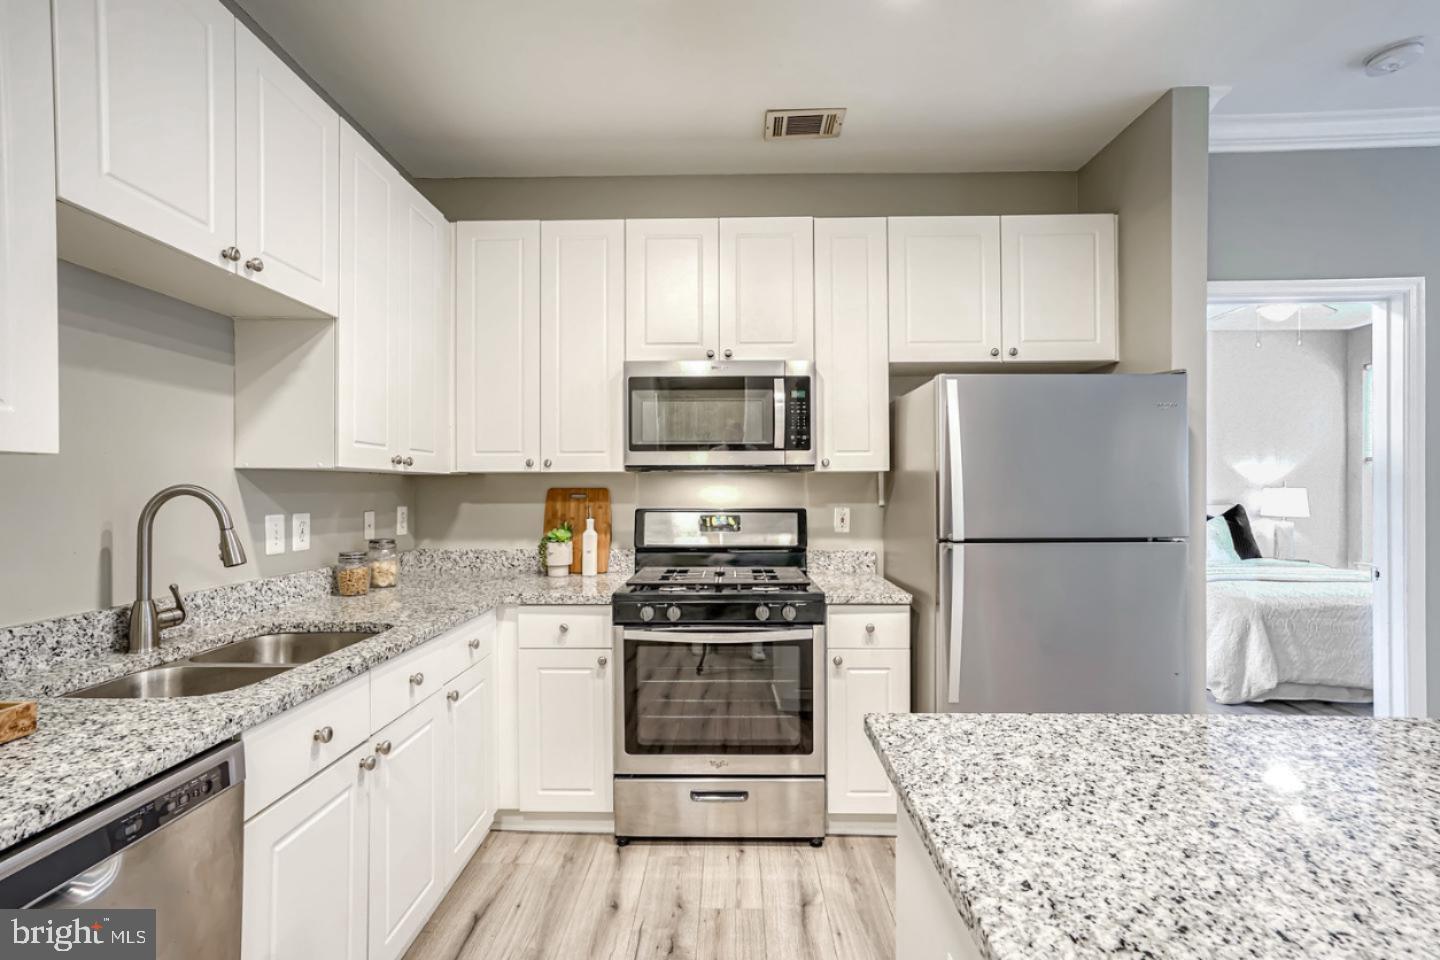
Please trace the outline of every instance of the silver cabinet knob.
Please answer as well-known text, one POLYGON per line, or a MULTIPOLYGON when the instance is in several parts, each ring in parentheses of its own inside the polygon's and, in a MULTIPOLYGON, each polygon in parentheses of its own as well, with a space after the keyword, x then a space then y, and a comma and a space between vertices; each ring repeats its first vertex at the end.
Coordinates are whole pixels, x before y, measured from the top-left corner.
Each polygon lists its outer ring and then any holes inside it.
POLYGON ((552 465, 552 460, 548 458, 543 460, 543 467, 549 469, 552 465))
POLYGON ((446 695, 447 700, 452 703, 458 702, 461 693, 457 690, 449 690, 446 695))
POLYGON ((322 744, 328 744, 333 740, 334 734, 333 728, 327 725, 317 729, 313 734, 313 741, 322 744))
POLYGON ((480 646, 480 638, 476 637, 468 640, 468 647, 472 650, 477 650, 480 646))
POLYGON ((408 467, 414 465, 414 461, 413 457, 408 456, 403 459, 403 464, 408 467))
POLYGON ((359 767, 365 771, 373 771, 376 767, 378 761, 376 757, 372 756, 366 756, 359 760, 359 767))
POLYGON ((827 468, 829 467, 831 462, 829 458, 822 458, 821 466, 827 468))
POLYGON ((733 358, 733 350, 728 348, 724 350, 724 358, 733 358))
POLYGON ((375 753, 380 756, 388 756, 392 750, 392 744, 390 740, 385 740, 378 742, 375 746, 375 753))
POLYGON ((833 666, 839 667, 843 665, 843 657, 839 655, 835 655, 832 659, 833 666))
POLYGON ((706 353, 706 357, 712 359, 715 357, 715 351, 712 349, 707 349, 706 353))
POLYGON ((568 633, 569 629, 570 629, 568 623, 562 622, 559 626, 559 631, 563 634, 568 633))
POLYGON ((1000 350, 997 346, 990 349, 990 356, 995 357, 1000 356, 1000 350))
POLYGON ((423 672, 416 672, 409 677, 409 683, 414 686, 418 686, 423 685, 425 679, 423 672))
POLYGON ((234 262, 238 261, 242 255, 240 250, 236 247, 232 245, 222 249, 221 254, 222 258, 234 262))
POLYGON ((527 458, 524 464, 526 468, 533 468, 534 464, 533 458, 527 458))
POLYGON ((390 460, 392 465, 399 466, 403 464, 403 459, 399 454, 393 456, 390 460))
POLYGON ((876 629, 874 623, 867 623, 865 626, 865 630, 867 634, 874 634, 876 629))
POLYGON ((264 267, 263 260, 257 257, 248 259, 245 264, 246 269, 258 273, 263 271, 264 267))
POLYGON ((597 658, 597 663, 599 667, 604 668, 608 663, 608 657, 603 655, 602 655, 597 658))
POLYGON ((1018 348, 1014 347, 1011 347, 1008 352, 1009 356, 1013 357, 1018 356, 1018 348))

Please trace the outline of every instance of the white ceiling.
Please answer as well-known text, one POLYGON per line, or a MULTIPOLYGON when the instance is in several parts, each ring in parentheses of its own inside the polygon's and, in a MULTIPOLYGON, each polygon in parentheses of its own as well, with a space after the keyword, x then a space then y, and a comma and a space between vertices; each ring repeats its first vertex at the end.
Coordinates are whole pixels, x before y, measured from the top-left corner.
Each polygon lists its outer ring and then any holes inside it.
MULTIPOLYGON (((1306 331, 1345 331, 1372 324, 1375 304, 1368 301, 1352 302, 1314 303, 1296 304, 1300 309, 1300 326, 1306 331)), ((1297 329, 1297 320, 1293 313, 1276 322, 1257 314, 1258 304, 1210 304, 1207 309, 1209 331, 1236 331, 1254 333, 1257 329, 1263 332, 1274 331, 1292 331, 1297 329)))
POLYGON ((1230 86, 1217 113, 1249 113, 1440 106, 1440 3, 1435 0, 516 0, 238 0, 263 27, 413 174, 420 177, 813 172, 935 172, 1076 169, 1170 86, 1230 86), (761 117, 767 108, 848 107, 840 140, 775 143, 761 139, 761 117), (1396 40, 1427 33, 1435 42, 1423 62, 1391 78, 1367 78, 1357 65, 1373 49, 1396 40))

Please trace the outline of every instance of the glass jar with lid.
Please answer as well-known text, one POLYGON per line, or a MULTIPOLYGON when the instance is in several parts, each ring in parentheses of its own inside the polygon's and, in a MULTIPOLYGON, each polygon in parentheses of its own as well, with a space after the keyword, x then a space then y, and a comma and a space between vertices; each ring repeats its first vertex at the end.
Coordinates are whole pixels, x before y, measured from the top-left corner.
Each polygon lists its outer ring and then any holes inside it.
POLYGON ((365 551, 343 551, 338 554, 336 572, 337 590, 340 596, 357 596, 367 594, 371 583, 371 570, 369 558, 365 551))
POLYGON ((371 571, 371 585, 377 588, 395 587, 398 582, 399 574, 399 556, 394 539, 388 538, 370 539, 368 555, 371 571))

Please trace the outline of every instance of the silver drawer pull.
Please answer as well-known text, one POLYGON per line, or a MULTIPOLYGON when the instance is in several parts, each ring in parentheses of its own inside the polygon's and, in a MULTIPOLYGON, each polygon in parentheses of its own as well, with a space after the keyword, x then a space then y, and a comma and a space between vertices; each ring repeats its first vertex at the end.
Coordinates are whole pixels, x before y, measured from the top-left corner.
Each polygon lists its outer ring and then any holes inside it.
POLYGON ((392 748, 392 744, 390 740, 383 740, 376 744, 375 749, 376 754, 380 756, 388 756, 391 752, 392 748))
POLYGON ((363 771, 373 771, 376 767, 378 760, 373 756, 367 756, 360 759, 359 766, 363 771))
POLYGON ((477 637, 469 640, 468 643, 468 647, 472 650, 476 650, 480 647, 481 639, 477 637))
POLYGON ((409 683, 414 686, 419 686, 423 684, 425 680, 423 672, 417 672, 409 676, 409 683))
POLYGON ((333 728, 327 725, 315 730, 313 736, 313 740, 318 743, 327 744, 333 740, 334 734, 333 728))
POLYGON ((874 623, 867 623, 865 626, 865 631, 869 634, 874 634, 876 629, 874 623))
POLYGON ((447 692, 446 697, 449 702, 453 703, 458 702, 461 693, 457 690, 452 690, 447 692))
POLYGON ((749 800, 749 791, 690 791, 690 801, 700 803, 742 803, 749 800))
POLYGON ((562 622, 559 626, 559 632, 563 634, 568 633, 570 628, 568 624, 562 622))

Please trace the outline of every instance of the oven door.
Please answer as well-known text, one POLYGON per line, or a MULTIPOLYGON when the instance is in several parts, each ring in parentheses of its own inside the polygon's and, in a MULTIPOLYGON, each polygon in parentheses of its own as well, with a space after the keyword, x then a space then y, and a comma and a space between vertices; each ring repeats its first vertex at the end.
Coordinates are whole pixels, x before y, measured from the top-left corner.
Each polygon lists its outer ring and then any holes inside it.
POLYGON ((621 666, 616 675, 615 773, 620 774, 792 775, 824 773, 824 628, 711 630, 695 628, 641 629, 616 627, 615 638, 621 666))
POLYGON ((778 362, 634 362, 626 365, 625 390, 626 467, 631 468, 801 468, 814 465, 815 452, 811 440, 811 380, 808 365, 778 362))

